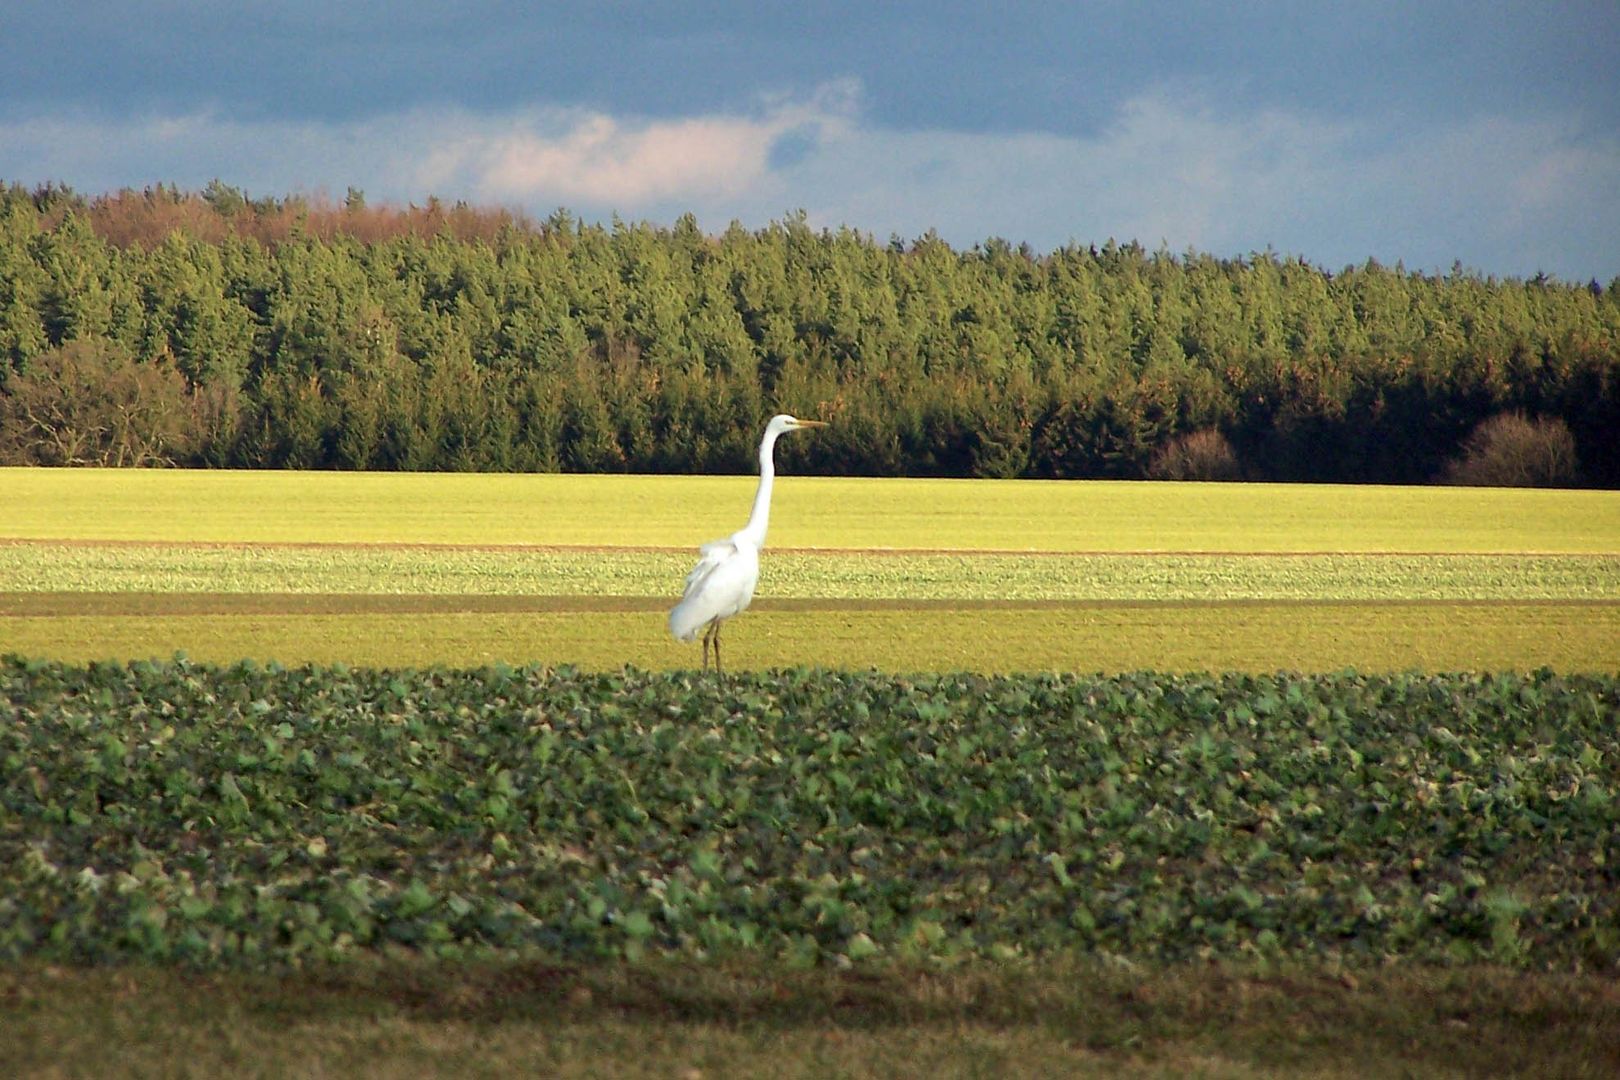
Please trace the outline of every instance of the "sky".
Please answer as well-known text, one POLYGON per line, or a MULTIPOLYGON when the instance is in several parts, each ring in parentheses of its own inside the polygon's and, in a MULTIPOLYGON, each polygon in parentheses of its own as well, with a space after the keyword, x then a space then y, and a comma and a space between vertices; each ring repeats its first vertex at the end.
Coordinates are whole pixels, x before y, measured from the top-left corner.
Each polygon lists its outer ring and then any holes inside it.
POLYGON ((0 15, 0 182, 65 184, 86 195, 167 183, 198 190, 216 178, 251 195, 343 197, 352 186, 374 204, 464 200, 544 217, 561 207, 583 220, 670 223, 688 211, 712 234, 736 221, 755 229, 803 210, 811 224, 909 240, 932 230, 959 249, 996 237, 1041 251, 1113 240, 1228 257, 1270 250, 1333 270, 1372 259, 1417 270, 1608 282, 1620 277, 1620 4, 1612 0, 1190 3, 724 2, 416 3, 331 0, 151 2, 136 0, 8 0, 0 15))

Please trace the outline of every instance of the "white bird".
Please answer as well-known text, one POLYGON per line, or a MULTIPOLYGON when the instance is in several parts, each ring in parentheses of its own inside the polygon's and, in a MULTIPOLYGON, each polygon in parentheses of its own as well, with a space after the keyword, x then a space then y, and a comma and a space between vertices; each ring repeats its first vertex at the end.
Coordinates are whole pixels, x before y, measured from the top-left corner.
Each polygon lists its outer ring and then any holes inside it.
POLYGON ((672 635, 684 642, 691 642, 703 626, 703 664, 706 671, 711 642, 716 672, 720 670, 720 631, 722 622, 748 608, 759 577, 759 554, 766 536, 775 471, 773 456, 775 442, 782 434, 803 428, 822 427, 827 424, 779 413, 768 422, 759 447, 759 484, 748 523, 732 536, 700 545, 700 560, 686 578, 682 600, 670 611, 668 622, 672 635))

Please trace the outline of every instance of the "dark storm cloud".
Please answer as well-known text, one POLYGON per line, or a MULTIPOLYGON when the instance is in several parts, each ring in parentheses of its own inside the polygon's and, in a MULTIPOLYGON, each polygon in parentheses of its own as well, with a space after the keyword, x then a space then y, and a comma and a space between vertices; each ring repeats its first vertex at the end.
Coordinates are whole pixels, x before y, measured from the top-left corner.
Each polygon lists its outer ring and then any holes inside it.
POLYGON ((1330 264, 1373 256, 1423 267, 1462 261, 1498 273, 1613 277, 1620 260, 1620 4, 1584 3, 923 4, 579 3, 45 3, 13 0, 0 16, 0 179, 61 180, 88 191, 164 180, 198 186, 214 176, 261 191, 368 189, 374 196, 495 198, 544 213, 563 203, 586 214, 671 217, 690 208, 718 227, 734 216, 755 225, 802 205, 819 221, 914 236, 933 227, 957 244, 997 235, 1045 246, 1112 235, 1231 253, 1273 246, 1330 264))

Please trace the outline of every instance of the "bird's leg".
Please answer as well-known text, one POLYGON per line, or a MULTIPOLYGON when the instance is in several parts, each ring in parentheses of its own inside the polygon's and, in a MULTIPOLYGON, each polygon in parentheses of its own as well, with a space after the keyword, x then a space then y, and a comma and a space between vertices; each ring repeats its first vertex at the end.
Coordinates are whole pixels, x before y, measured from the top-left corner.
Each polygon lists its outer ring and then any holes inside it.
MULTIPOLYGON (((702 641, 703 657, 703 670, 707 671, 709 663, 709 654, 711 642, 716 638, 718 626, 718 620, 711 620, 705 630, 702 641)), ((718 650, 716 644, 716 661, 718 664, 718 650)))
POLYGON ((717 675, 722 673, 720 657, 720 635, 721 625, 718 619, 715 621, 714 638, 714 646, 715 668, 717 675))

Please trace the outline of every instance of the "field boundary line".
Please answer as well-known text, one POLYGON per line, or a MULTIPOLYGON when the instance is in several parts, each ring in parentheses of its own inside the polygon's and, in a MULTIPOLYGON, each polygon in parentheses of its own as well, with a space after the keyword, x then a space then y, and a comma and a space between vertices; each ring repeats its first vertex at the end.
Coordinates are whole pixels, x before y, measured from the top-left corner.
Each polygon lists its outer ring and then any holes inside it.
MULTIPOLYGON (((1374 558, 1475 558, 1545 557, 1607 559, 1620 558, 1620 550, 1600 551, 1545 549, 1487 550, 1368 550, 1334 549, 1289 550, 1155 549, 1033 549, 965 547, 913 547, 767 546, 766 552, 785 555, 906 557, 911 556, 1008 556, 1046 558, 1156 557, 1287 558, 1369 557, 1374 558)), ((310 550, 488 552, 519 554, 693 554, 698 545, 456 543, 432 541, 369 541, 193 540, 0 537, 0 547, 162 548, 241 550, 310 550)))
MULTIPOLYGON (((332 593, 0 592, 0 619, 65 617, 387 615, 662 613, 679 598, 673 596, 332 593)), ((756 612, 855 611, 940 611, 1021 612, 1107 610, 1383 608, 1582 608, 1595 609, 1620 608, 1620 598, 1536 598, 1503 600, 1460 598, 1352 599, 1044 599, 945 599, 760 597, 749 609, 756 612)))

